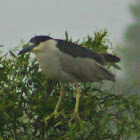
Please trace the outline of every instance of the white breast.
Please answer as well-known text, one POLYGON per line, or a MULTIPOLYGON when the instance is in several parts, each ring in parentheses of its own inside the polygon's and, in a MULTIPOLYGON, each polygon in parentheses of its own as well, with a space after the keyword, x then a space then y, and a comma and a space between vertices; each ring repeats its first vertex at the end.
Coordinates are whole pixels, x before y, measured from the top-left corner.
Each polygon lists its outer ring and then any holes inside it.
POLYGON ((57 42, 53 40, 49 40, 47 41, 42 43, 38 46, 39 50, 40 51, 34 52, 36 56, 37 60, 38 61, 43 72, 49 77, 54 78, 56 79, 58 74, 61 69, 60 61, 59 56, 60 51, 59 50, 56 46, 57 44, 57 42))

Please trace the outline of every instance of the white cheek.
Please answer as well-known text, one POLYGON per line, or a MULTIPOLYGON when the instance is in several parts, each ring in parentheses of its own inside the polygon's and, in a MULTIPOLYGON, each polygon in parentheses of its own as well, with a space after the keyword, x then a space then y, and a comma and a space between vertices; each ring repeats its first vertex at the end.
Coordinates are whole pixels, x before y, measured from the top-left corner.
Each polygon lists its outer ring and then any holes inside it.
POLYGON ((58 48, 55 46, 57 45, 57 41, 53 40, 47 40, 47 41, 40 43, 38 47, 40 49, 38 50, 47 51, 51 50, 54 51, 58 51, 58 48))

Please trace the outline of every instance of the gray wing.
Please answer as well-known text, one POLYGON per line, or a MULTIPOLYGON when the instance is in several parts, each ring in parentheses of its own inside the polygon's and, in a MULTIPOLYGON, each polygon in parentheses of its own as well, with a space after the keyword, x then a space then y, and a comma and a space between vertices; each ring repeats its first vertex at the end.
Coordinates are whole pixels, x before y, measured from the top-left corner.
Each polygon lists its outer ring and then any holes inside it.
POLYGON ((72 79, 74 76, 75 82, 100 82, 102 80, 106 80, 115 81, 114 75, 107 70, 96 63, 97 62, 92 59, 88 58, 81 58, 79 57, 75 58, 66 54, 63 54, 60 59, 61 63, 62 70, 69 75, 71 75, 72 79))

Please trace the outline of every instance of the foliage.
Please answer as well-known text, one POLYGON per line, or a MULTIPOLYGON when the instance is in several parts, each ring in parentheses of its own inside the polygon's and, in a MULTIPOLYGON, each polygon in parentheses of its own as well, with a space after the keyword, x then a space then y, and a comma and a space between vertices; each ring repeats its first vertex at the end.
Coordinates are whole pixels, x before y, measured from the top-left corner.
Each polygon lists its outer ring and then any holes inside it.
MULTIPOLYGON (((140 138, 140 102, 136 95, 129 95, 129 90, 116 95, 113 93, 113 89, 107 91, 102 89, 102 84, 95 84, 89 83, 85 84, 81 84, 82 94, 80 99, 80 103, 79 112, 81 120, 79 121, 73 120, 71 121, 72 114, 74 109, 75 101, 75 86, 69 83, 65 83, 65 96, 61 105, 59 116, 56 118, 52 118, 46 122, 45 118, 50 115, 53 111, 57 102, 59 95, 59 85, 58 81, 54 81, 50 79, 46 79, 45 75, 41 71, 38 64, 35 59, 31 57, 29 53, 17 56, 19 49, 15 49, 10 51, 5 55, 0 58, 0 138, 4 140, 4 139, 11 140, 15 139, 15 140, 48 139, 83 139, 88 140, 92 139, 99 140, 116 140, 123 139, 140 138)), ((106 32, 97 32, 94 37, 89 36, 85 38, 82 44, 86 47, 89 47, 94 50, 98 52, 107 52, 108 48, 107 39, 105 39, 106 35, 106 32)), ((70 40, 66 31, 66 39, 70 40)), ((24 44, 23 47, 27 47, 24 44)))

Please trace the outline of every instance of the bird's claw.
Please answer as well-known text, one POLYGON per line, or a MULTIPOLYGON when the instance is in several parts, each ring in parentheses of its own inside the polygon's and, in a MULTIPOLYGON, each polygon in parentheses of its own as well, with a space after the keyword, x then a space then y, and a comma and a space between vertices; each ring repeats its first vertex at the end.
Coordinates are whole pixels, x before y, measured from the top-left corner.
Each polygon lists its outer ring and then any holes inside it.
POLYGON ((45 122, 46 122, 53 117, 53 114, 49 115, 49 116, 45 118, 45 122))
POLYGON ((72 117, 69 121, 69 122, 76 121, 80 121, 80 118, 78 112, 74 112, 72 115, 72 117))
POLYGON ((56 118, 58 118, 56 117, 60 114, 56 111, 54 111, 52 115, 56 118))
POLYGON ((78 112, 74 112, 73 117, 74 115, 74 119, 79 120, 80 120, 79 113, 78 112))
POLYGON ((57 118, 61 112, 58 113, 57 111, 54 111, 52 114, 45 118, 45 122, 46 122, 50 119, 54 117, 55 118, 57 118))

